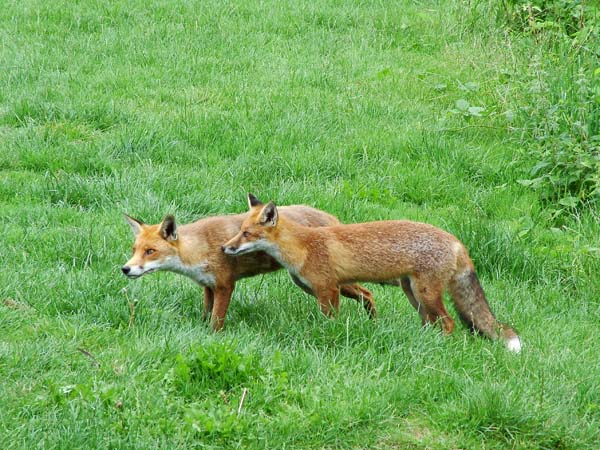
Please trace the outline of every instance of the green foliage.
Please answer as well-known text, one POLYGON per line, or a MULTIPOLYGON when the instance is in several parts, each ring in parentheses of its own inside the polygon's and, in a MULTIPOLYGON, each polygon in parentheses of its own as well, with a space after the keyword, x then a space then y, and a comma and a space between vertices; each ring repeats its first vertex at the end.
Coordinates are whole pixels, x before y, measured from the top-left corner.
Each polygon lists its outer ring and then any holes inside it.
POLYGON ((540 70, 539 75, 547 75, 547 79, 539 78, 530 84, 531 93, 535 93, 537 100, 525 111, 528 116, 526 124, 529 138, 532 144, 529 150, 537 161, 531 171, 531 178, 520 180, 520 183, 539 192, 543 201, 555 205, 555 214, 572 211, 579 206, 597 202, 600 198, 600 68, 594 71, 580 68, 576 73, 563 75, 562 79, 554 79, 544 70, 540 70))
POLYGON ((520 122, 524 127, 519 142, 525 149, 524 159, 529 160, 532 167, 529 178, 520 180, 521 184, 538 192, 542 201, 552 208, 553 217, 561 219, 584 206, 597 203, 600 193, 600 60, 597 50, 600 34, 600 10, 596 2, 564 0, 542 1, 521 1, 516 0, 503 3, 510 29, 524 32, 534 37, 536 47, 544 52, 531 50, 530 67, 523 80, 527 89, 524 97, 518 99, 516 109, 521 111, 520 122))
POLYGON ((245 417, 239 417, 235 410, 230 406, 224 403, 219 403, 215 404, 208 401, 202 404, 195 404, 187 408, 184 415, 185 422, 193 433, 205 438, 218 441, 227 441, 243 432, 248 428, 245 417))
POLYGON ((256 354, 246 349, 244 353, 238 352, 233 344, 222 342, 212 342, 207 345, 195 346, 187 356, 181 354, 177 356, 175 365, 173 369, 173 381, 181 389, 185 391, 200 389, 222 390, 226 391, 254 380, 263 373, 259 363, 259 359, 256 354))
POLYGON ((466 118, 475 117, 481 117, 485 112, 485 108, 478 106, 472 106, 467 100, 463 99, 458 99, 455 104, 455 108, 449 110, 450 113, 455 114, 461 115, 466 118))
POLYGON ((594 17, 585 1, 585 26, 574 34, 549 12, 535 20, 560 22, 560 27, 533 28, 527 23, 497 20, 499 1, 297 1, 147 0, 85 1, 7 0, 0 10, 0 193, 2 244, 0 255, 0 448, 356 449, 360 448, 469 449, 560 448, 597 449, 600 438, 599 332, 600 215, 591 183, 563 182, 573 164, 581 164, 576 178, 587 179, 588 152, 597 147, 596 54, 594 17), (379 319, 370 321, 359 303, 343 299, 338 318, 323 318, 314 299, 295 287, 284 272, 238 280, 223 332, 214 334, 202 319, 202 289, 179 275, 159 272, 134 281, 126 279, 118 269, 130 257, 132 238, 123 211, 152 224, 173 212, 181 225, 202 216, 245 211, 247 190, 279 204, 305 203, 325 209, 346 222, 404 218, 432 223, 452 232, 466 243, 495 316, 519 330, 525 346, 521 355, 508 354, 503 345, 471 335, 459 322, 450 337, 433 327, 425 327, 399 288, 372 285, 379 319), (555 156, 567 146, 581 150, 581 163, 571 160, 572 152, 555 156), (576 209, 558 204, 566 197, 578 198, 576 209), (531 176, 530 169, 546 159, 550 163, 531 176), (540 179, 539 186, 524 186, 517 181, 540 179), (560 228, 553 218, 563 208, 560 228))
POLYGON ((565 35, 572 38, 584 31, 593 33, 597 35, 600 30, 597 29, 599 23, 598 7, 595 0, 503 0, 506 15, 512 28, 519 30, 534 33, 546 32, 558 35, 565 35))

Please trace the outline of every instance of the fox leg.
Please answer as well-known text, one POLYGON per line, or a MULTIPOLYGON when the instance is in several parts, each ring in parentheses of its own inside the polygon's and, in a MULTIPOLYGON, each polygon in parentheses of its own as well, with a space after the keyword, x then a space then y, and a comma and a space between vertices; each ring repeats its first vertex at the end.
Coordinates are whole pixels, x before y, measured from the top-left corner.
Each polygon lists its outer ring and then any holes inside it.
POLYGON ((443 302, 443 284, 438 281, 427 280, 422 277, 414 276, 410 276, 410 284, 411 290, 416 299, 423 309, 422 319, 424 323, 435 323, 441 319, 441 325, 443 330, 446 334, 450 334, 454 328, 454 322, 445 308, 443 302))
POLYGON ((433 323, 438 319, 435 317, 429 311, 427 307, 418 300, 415 296, 411 287, 411 282, 409 278, 403 277, 400 281, 400 285, 411 304, 419 314, 421 318, 422 325, 424 326, 428 323, 433 323))
POLYGON ((315 289, 315 294, 319 303, 320 308, 323 314, 330 317, 335 313, 339 311, 339 299, 340 289, 337 287, 322 287, 324 288, 315 289))
POLYGON ((367 289, 363 287, 358 284, 349 284, 340 286, 340 294, 346 297, 353 299, 362 304, 371 318, 376 318, 376 311, 375 304, 372 293, 367 289))
POLYGON ((203 320, 207 320, 212 312, 214 301, 214 292, 211 287, 206 286, 204 287, 203 302, 203 317, 202 315, 203 320))
POLYGON ((400 279, 400 285, 405 294, 409 300, 411 304, 423 318, 423 308, 415 297, 412 291, 410 281, 408 277, 404 277, 400 279))
MULTIPOLYGON (((340 286, 341 295, 355 300, 360 303, 362 303, 371 318, 376 318, 376 313, 375 304, 373 298, 373 294, 367 289, 357 284, 350 284, 340 286)), ((292 281, 304 291, 309 294, 318 297, 308 285, 297 276, 291 273, 290 274, 292 281)))
POLYGON ((214 331, 218 331, 222 329, 225 318, 234 288, 234 283, 226 286, 217 286, 213 289, 214 293, 214 304, 212 310, 211 321, 211 325, 214 331))
POLYGON ((314 296, 314 294, 310 287, 305 283, 297 276, 291 273, 289 273, 290 277, 295 284, 299 287, 305 292, 309 294, 314 296))

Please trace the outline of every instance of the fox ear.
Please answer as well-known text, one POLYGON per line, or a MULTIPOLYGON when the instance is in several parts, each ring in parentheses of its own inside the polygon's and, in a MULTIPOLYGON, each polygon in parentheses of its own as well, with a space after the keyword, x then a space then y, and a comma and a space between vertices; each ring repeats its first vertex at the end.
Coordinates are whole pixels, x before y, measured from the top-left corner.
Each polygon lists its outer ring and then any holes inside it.
POLYGON ((263 208, 260 214, 259 219, 260 224, 264 226, 273 227, 277 224, 278 220, 278 213, 276 205, 271 201, 263 208))
POLYGON ((251 209, 256 206, 263 205, 263 201, 262 203, 257 197, 250 193, 248 193, 248 198, 247 196, 249 208, 251 209))
POLYGON ((178 239, 177 233, 177 229, 175 219, 173 215, 168 215, 161 224, 159 232, 161 236, 168 241, 174 241, 178 239))
POLYGON ((128 215, 124 213, 125 218, 131 227, 134 234, 136 236, 140 233, 144 224, 140 221, 136 219, 131 217, 128 215))

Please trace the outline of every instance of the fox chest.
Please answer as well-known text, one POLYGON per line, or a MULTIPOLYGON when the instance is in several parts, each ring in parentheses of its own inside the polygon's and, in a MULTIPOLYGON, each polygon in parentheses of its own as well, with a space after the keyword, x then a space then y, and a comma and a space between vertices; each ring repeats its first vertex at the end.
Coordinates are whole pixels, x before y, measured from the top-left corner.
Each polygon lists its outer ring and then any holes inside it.
POLYGON ((202 286, 214 287, 216 278, 213 272, 210 270, 208 262, 203 262, 198 264, 192 265, 176 264, 171 270, 175 272, 185 276, 191 279, 202 286))

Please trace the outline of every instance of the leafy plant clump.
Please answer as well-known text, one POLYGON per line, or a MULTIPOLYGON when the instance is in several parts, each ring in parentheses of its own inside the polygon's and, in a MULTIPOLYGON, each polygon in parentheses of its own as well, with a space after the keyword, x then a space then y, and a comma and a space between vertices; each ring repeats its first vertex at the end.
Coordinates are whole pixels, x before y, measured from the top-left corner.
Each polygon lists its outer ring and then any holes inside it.
POLYGON ((509 29, 514 32, 529 34, 535 41, 535 47, 530 50, 530 72, 524 81, 527 88, 526 99, 520 106, 523 129, 520 142, 531 165, 530 177, 519 182, 539 193, 541 199, 550 209, 555 218, 584 206, 597 204, 600 197, 600 55, 597 51, 600 25, 600 10, 597 4, 583 0, 555 0, 551 1, 533 0, 508 0, 503 3, 509 29), (537 53, 540 48, 545 50, 543 58, 537 53))
POLYGON ((263 371, 260 366, 258 356, 251 352, 239 353, 232 344, 215 342, 204 346, 195 347, 188 355, 179 354, 176 358, 176 362, 173 368, 173 380, 178 387, 185 391, 190 390, 195 391, 199 389, 227 391, 235 387, 259 378, 263 371))
POLYGON ((533 33, 550 32, 565 35, 572 38, 584 31, 598 31, 593 29, 598 25, 598 10, 593 1, 579 0, 507 0, 503 2, 506 17, 512 29, 533 33))
POLYGON ((532 144, 530 148, 537 161, 530 172, 531 178, 519 182, 538 191, 543 201, 557 205, 559 212, 576 208, 585 204, 597 203, 600 198, 600 68, 593 72, 580 68, 573 78, 572 83, 559 81, 552 84, 545 82, 533 83, 532 88, 539 91, 541 101, 529 111, 531 115, 529 131, 532 144))
POLYGON ((230 405, 219 403, 204 401, 204 402, 192 404, 186 410, 184 414, 184 422, 192 432, 218 442, 222 441, 226 442, 235 438, 241 434, 247 429, 248 425, 246 418, 237 414, 234 408, 230 405))

